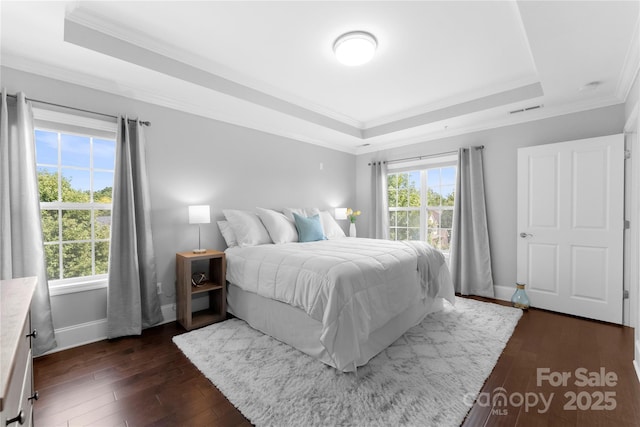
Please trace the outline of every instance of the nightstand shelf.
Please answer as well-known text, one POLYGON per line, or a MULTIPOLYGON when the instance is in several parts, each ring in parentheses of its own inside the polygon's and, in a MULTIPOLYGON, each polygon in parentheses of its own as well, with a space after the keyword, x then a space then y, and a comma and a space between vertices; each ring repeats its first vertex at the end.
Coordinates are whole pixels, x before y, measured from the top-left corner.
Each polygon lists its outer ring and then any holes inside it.
POLYGON ((192 294, 194 294, 211 291, 213 290, 217 290, 222 288, 222 285, 212 282, 206 282, 202 284, 202 285, 194 287, 192 285, 192 294))
POLYGON ((203 253, 181 252, 176 254, 176 291, 177 317, 178 321, 185 329, 190 330, 221 321, 226 319, 226 260, 224 252, 209 250, 203 253), (192 312, 192 297, 201 294, 208 294, 208 309, 192 312), (204 272, 207 279, 201 285, 193 286, 191 282, 195 272, 204 272))

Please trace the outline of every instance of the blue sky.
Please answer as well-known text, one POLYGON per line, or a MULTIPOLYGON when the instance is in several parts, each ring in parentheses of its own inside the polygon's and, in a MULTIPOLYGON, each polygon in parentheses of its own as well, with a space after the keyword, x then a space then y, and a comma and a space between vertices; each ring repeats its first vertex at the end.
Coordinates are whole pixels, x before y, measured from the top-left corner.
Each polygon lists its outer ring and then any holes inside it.
POLYGON ((433 169, 428 171, 427 180, 428 185, 433 191, 445 196, 454 192, 455 188, 455 167, 445 167, 447 168, 433 169))
MULTIPOLYGON (((453 167, 448 167, 432 169, 427 172, 427 185, 435 192, 445 196, 451 193, 455 190, 456 168, 452 166, 453 167)), ((409 182, 415 183, 416 188, 420 188, 421 185, 420 180, 420 171, 414 171, 409 173, 409 182)))
MULTIPOLYGON (((58 152, 60 148, 62 175, 70 179, 73 187, 79 190, 85 191, 90 189, 90 169, 91 138, 87 137, 68 134, 61 134, 60 147, 58 147, 58 134, 54 132, 35 130, 36 156, 39 170, 46 170, 50 172, 56 172, 58 163, 58 152)), ((113 172, 115 161, 115 141, 93 138, 94 168, 94 191, 113 186, 113 172)))

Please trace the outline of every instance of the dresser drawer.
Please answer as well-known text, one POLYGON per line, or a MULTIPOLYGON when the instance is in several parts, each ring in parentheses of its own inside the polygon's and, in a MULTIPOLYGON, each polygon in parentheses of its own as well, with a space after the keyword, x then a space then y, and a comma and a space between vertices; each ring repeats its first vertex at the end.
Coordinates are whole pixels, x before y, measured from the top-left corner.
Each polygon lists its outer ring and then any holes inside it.
POLYGON ((31 426, 33 417, 32 400, 29 399, 33 394, 33 373, 32 366, 30 308, 31 302, 37 282, 37 277, 28 277, 5 280, 0 280, 0 427, 13 426, 31 426))
MULTIPOLYGON (((27 336, 30 332, 30 324, 28 315, 22 330, 8 384, 8 392, 5 398, 2 410, 2 426, 7 426, 6 422, 18 416, 22 409, 25 421, 24 425, 30 425, 31 415, 31 403, 28 399, 32 393, 32 358, 30 342, 31 338, 27 336)), ((8 426, 18 426, 20 425, 17 421, 8 426)))
MULTIPOLYGON (((29 351, 27 362, 27 368, 25 372, 23 385, 22 388, 21 405, 20 410, 23 410, 25 422, 21 427, 31 427, 33 418, 33 401, 29 399, 33 396, 33 374, 32 353, 29 351)), ((19 426, 21 424, 17 423, 13 425, 19 426)))

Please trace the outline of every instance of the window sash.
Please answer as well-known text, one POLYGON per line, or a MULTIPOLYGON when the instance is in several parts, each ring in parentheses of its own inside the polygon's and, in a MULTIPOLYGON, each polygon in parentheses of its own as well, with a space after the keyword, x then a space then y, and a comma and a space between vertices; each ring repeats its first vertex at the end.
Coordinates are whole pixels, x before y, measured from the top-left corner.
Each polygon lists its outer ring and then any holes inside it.
MULTIPOLYGON (((48 280, 50 289, 57 288, 59 292, 54 294, 61 294, 83 290, 98 289, 106 286, 107 274, 101 272, 109 267, 105 263, 105 243, 111 245, 111 228, 109 223, 108 238, 100 237, 105 235, 96 227, 98 219, 98 211, 108 211, 111 215, 112 203, 97 202, 92 200, 100 189, 94 188, 96 183, 94 180, 97 173, 115 173, 115 166, 111 169, 100 167, 94 167, 96 160, 95 140, 115 140, 115 124, 106 124, 98 129, 87 128, 70 124, 69 115, 65 115, 67 122, 59 124, 41 121, 35 125, 36 131, 48 132, 57 134, 57 160, 55 164, 48 162, 37 163, 37 168, 47 168, 57 174, 57 200, 52 202, 40 202, 40 212, 51 211, 57 212, 57 230, 52 228, 50 237, 57 239, 44 242, 45 247, 57 247, 57 265, 52 267, 57 274, 56 278, 48 280), (62 139, 66 135, 72 135, 90 138, 88 167, 82 167, 62 164, 62 139), (88 171, 89 201, 85 202, 73 202, 63 201, 63 175, 65 171, 88 171), (89 245, 86 250, 90 250, 90 274, 73 277, 65 277, 65 263, 74 259, 65 257, 64 248, 71 249, 69 245, 89 245), (89 229, 87 238, 72 239, 64 235, 63 218, 65 211, 89 211, 88 223, 89 229)), ((86 264, 76 265, 80 273, 85 273, 89 265, 85 257, 86 264)), ((80 118, 78 123, 94 125, 96 121, 80 118)), ((110 186, 113 190, 113 181, 110 186)), ((77 188, 73 190, 84 191, 77 188)))
MULTIPOLYGON (((457 162, 455 157, 448 156, 445 158, 431 158, 427 161, 422 163, 422 167, 402 165, 398 165, 389 170, 388 176, 407 174, 414 172, 420 172, 420 206, 388 206, 389 224, 389 234, 391 239, 398 240, 404 240, 397 237, 410 236, 411 230, 415 230, 416 227, 409 225, 408 217, 405 225, 399 225, 397 221, 397 213, 402 212, 419 212, 419 240, 424 241, 429 241, 427 234, 434 230, 451 230, 451 227, 442 227, 442 221, 440 221, 438 227, 428 227, 428 216, 430 211, 453 212, 453 206, 442 205, 442 199, 439 205, 429 204, 429 185, 434 186, 433 183, 428 183, 428 172, 429 170, 453 167, 457 170, 457 162), (391 221, 395 213, 396 217, 396 222, 391 221)), ((442 187, 441 182, 437 182, 437 186, 442 187)), ((441 251, 448 253, 448 248, 441 251)), ((390 190, 387 183, 387 194, 390 190)), ((397 195, 399 196, 400 189, 397 189, 397 195)), ((411 183, 407 183, 408 189, 411 183)), ((413 236, 416 236, 415 231, 413 236)))

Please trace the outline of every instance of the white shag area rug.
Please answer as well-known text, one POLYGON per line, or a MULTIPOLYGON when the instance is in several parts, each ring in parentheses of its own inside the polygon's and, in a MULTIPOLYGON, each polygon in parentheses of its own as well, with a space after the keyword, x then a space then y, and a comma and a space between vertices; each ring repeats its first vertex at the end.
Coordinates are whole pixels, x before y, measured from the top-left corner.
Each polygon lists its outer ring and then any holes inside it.
POLYGON ((252 328, 239 319, 232 319, 174 337, 174 342, 195 365, 255 426, 459 426, 496 363, 522 314, 519 309, 457 297, 455 308, 446 301, 444 310, 427 316, 421 324, 414 327, 355 374, 341 373, 309 356, 252 328))

